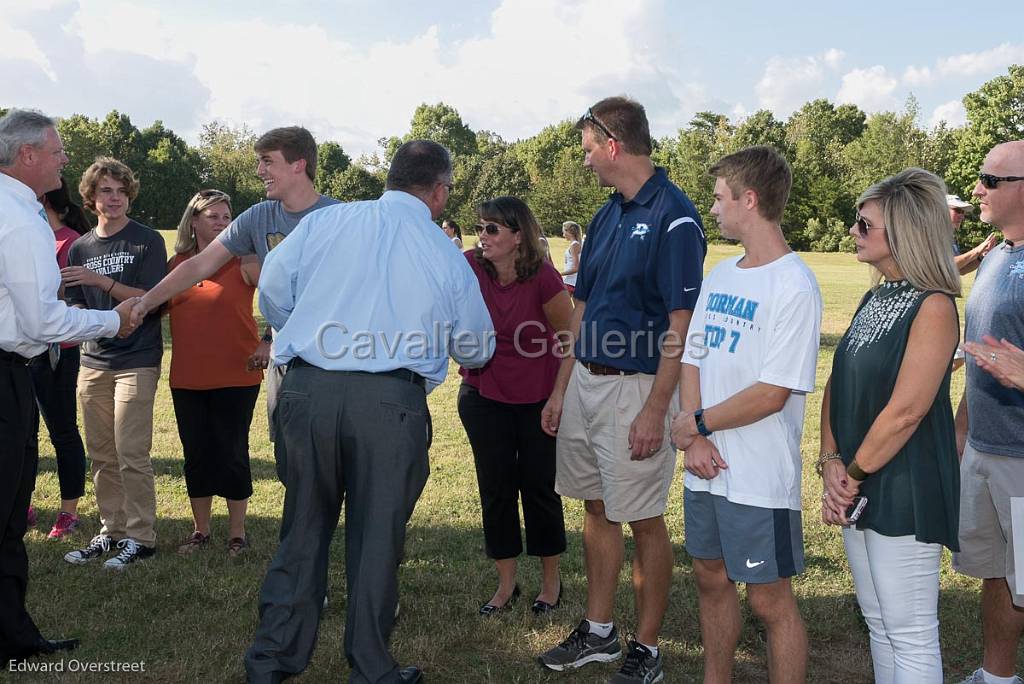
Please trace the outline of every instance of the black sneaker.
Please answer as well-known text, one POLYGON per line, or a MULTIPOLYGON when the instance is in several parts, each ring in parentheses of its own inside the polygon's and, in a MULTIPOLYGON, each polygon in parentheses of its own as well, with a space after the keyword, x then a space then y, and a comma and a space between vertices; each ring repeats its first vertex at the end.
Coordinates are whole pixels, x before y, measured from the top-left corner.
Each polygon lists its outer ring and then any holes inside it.
POLYGON ((584 619, 562 643, 540 655, 537 661, 544 667, 557 671, 575 669, 592 662, 611 662, 616 660, 622 655, 617 630, 613 627, 609 635, 603 638, 590 633, 588 620, 584 619))
POLYGON ((118 554, 104 562, 103 567, 106 569, 113 569, 120 570, 135 562, 149 558, 155 554, 155 548, 143 546, 131 538, 125 538, 117 543, 117 546, 120 550, 118 554))
POLYGON ((625 661, 618 673, 608 680, 608 684, 652 684, 664 680, 660 650, 656 658, 651 651, 641 644, 635 641, 629 641, 628 646, 629 651, 625 661))
POLYGON ((76 564, 84 564, 99 558, 110 550, 113 540, 110 536, 101 534, 93 537, 87 546, 81 549, 69 552, 64 555, 64 560, 69 563, 76 564))

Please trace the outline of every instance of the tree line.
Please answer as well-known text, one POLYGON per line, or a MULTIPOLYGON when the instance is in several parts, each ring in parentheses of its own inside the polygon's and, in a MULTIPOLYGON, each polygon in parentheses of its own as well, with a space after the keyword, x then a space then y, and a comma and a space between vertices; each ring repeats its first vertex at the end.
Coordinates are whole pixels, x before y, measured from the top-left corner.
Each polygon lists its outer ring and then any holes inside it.
MULTIPOLYGON (((718 112, 701 111, 674 135, 655 140, 653 158, 693 200, 704 219, 709 239, 720 238, 710 211, 714 181, 705 172, 717 158, 748 145, 767 144, 783 152, 793 168, 794 184, 782 225, 788 241, 799 250, 832 251, 853 249, 847 231, 854 218, 856 197, 869 185, 908 166, 921 166, 945 178, 950 192, 969 197, 985 154, 997 142, 1024 138, 1024 66, 1016 65, 962 98, 968 122, 955 128, 943 122, 930 130, 919 123, 919 106, 912 96, 901 111, 867 114, 853 104, 837 105, 823 98, 808 102, 784 121, 763 109, 737 122, 718 112)), ((472 131, 453 106, 442 103, 421 105, 414 111, 408 133, 378 140, 378 152, 352 159, 336 141, 321 141, 316 184, 319 191, 344 201, 376 198, 383 190, 388 161, 403 141, 422 137, 442 143, 453 153, 455 186, 445 215, 466 226, 475 222, 474 208, 480 201, 503 194, 525 198, 548 234, 559 234, 563 220, 573 220, 584 226, 609 194, 585 168, 574 119, 549 125, 530 138, 509 142, 489 130, 472 131)), ((107 155, 121 159, 136 171, 143 189, 132 210, 137 219, 161 229, 174 228, 188 199, 198 188, 213 187, 231 194, 236 213, 263 199, 263 185, 255 175, 254 131, 217 122, 205 124, 195 147, 158 121, 140 131, 127 115, 114 110, 101 120, 75 114, 57 122, 70 162, 64 173, 74 194, 81 174, 96 156, 107 155)), ((965 220, 956 238, 962 246, 972 246, 989 232, 975 219, 965 220)))

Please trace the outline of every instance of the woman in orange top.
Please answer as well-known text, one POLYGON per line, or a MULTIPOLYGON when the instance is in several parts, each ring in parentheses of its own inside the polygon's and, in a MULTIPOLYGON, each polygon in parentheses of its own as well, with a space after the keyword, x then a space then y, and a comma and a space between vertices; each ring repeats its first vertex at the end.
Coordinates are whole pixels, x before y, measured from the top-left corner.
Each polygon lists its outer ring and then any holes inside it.
MULTIPOLYGON (((212 496, 225 497, 229 516, 228 554, 235 557, 249 547, 243 523, 252 487, 248 447, 249 429, 263 374, 253 357, 260 340, 253 314, 253 298, 260 271, 257 261, 234 258, 213 275, 171 299, 169 306, 172 341, 170 384, 180 439, 184 450, 184 473, 196 529, 178 549, 186 555, 206 546, 210 539, 212 496)), ((201 190, 190 201, 178 225, 175 255, 169 262, 169 271, 206 248, 231 221, 230 196, 216 190, 201 190)))

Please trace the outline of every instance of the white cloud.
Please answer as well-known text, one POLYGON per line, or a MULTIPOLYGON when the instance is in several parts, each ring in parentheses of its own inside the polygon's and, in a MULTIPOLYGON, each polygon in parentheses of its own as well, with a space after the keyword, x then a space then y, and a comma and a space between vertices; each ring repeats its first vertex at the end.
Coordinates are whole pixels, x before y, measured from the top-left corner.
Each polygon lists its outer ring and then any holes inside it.
POLYGON ((809 100, 820 97, 822 88, 827 76, 838 67, 844 56, 843 51, 833 48, 820 55, 795 58, 772 57, 768 61, 763 75, 756 85, 755 89, 760 107, 770 109, 776 116, 786 117, 809 100))
POLYGON ((1024 45, 1016 45, 1008 43, 1004 43, 996 47, 982 52, 967 53, 939 59, 937 63, 937 69, 940 75, 947 77, 970 77, 982 75, 987 76, 1004 70, 1013 63, 1024 63, 1024 45))
MULTIPOLYGON (((88 91, 85 101, 67 98, 57 107, 34 84, 11 88, 4 101, 36 102, 60 115, 76 111, 96 116, 115 108, 127 112, 142 126, 157 118, 194 141, 201 123, 215 119, 248 126, 258 132, 272 126, 300 123, 310 128, 318 138, 336 139, 352 154, 375 150, 377 138, 404 133, 418 104, 442 101, 456 107, 470 127, 494 130, 508 140, 531 135, 547 124, 578 115, 601 96, 624 93, 635 97, 647 106, 654 136, 673 133, 702 108, 725 110, 732 106, 710 96, 703 84, 684 79, 677 70, 680 33, 666 18, 666 0, 640 0, 625 5, 607 0, 503 0, 490 15, 490 24, 471 39, 442 41, 436 25, 404 40, 380 40, 358 48, 317 24, 271 22, 257 17, 204 23, 123 0, 84 1, 36 13, 39 30, 31 32, 42 47, 36 61, 52 60, 58 79, 88 91), (134 93, 125 92, 121 72, 137 73, 142 66, 161 69, 147 85, 130 78, 134 93), (67 26, 63 48, 41 39, 43 26, 67 26), (96 71, 112 59, 110 47, 117 47, 117 68, 108 74, 96 71)), ((0 53, 0 79, 8 73, 26 74, 0 53)))
POLYGON ((944 121, 950 127, 957 127, 966 123, 966 110, 960 100, 951 100, 935 108, 929 120, 929 127, 934 128, 944 121))
POLYGON ((881 64, 866 69, 855 69, 843 75, 841 85, 836 97, 837 102, 854 104, 868 112, 885 111, 895 111, 899 105, 893 94, 899 82, 881 64))
POLYGON ((927 66, 919 67, 912 65, 906 67, 902 78, 903 83, 911 87, 917 87, 930 85, 935 79, 932 70, 927 66))

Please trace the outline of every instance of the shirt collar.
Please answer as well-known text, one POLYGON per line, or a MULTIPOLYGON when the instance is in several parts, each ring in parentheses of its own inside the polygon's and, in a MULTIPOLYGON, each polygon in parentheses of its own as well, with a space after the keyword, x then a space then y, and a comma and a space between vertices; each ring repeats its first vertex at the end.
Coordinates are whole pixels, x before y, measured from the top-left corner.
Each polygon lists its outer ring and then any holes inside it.
POLYGON ((380 197, 381 201, 389 203, 393 202, 407 206, 415 211, 419 211, 423 213, 425 219, 429 221, 432 220, 429 207, 419 198, 407 192, 399 190, 388 190, 380 197))
POLYGON ((5 173, 0 172, 0 188, 6 189, 22 199, 31 203, 37 205, 36 209, 41 207, 33 190, 17 179, 5 173))
POLYGON ((631 200, 627 201, 623 198, 622 194, 617 192, 613 195, 624 208, 628 208, 631 204, 638 204, 645 205, 649 203, 663 186, 669 183, 665 167, 655 167, 655 172, 644 184, 637 193, 631 200))

